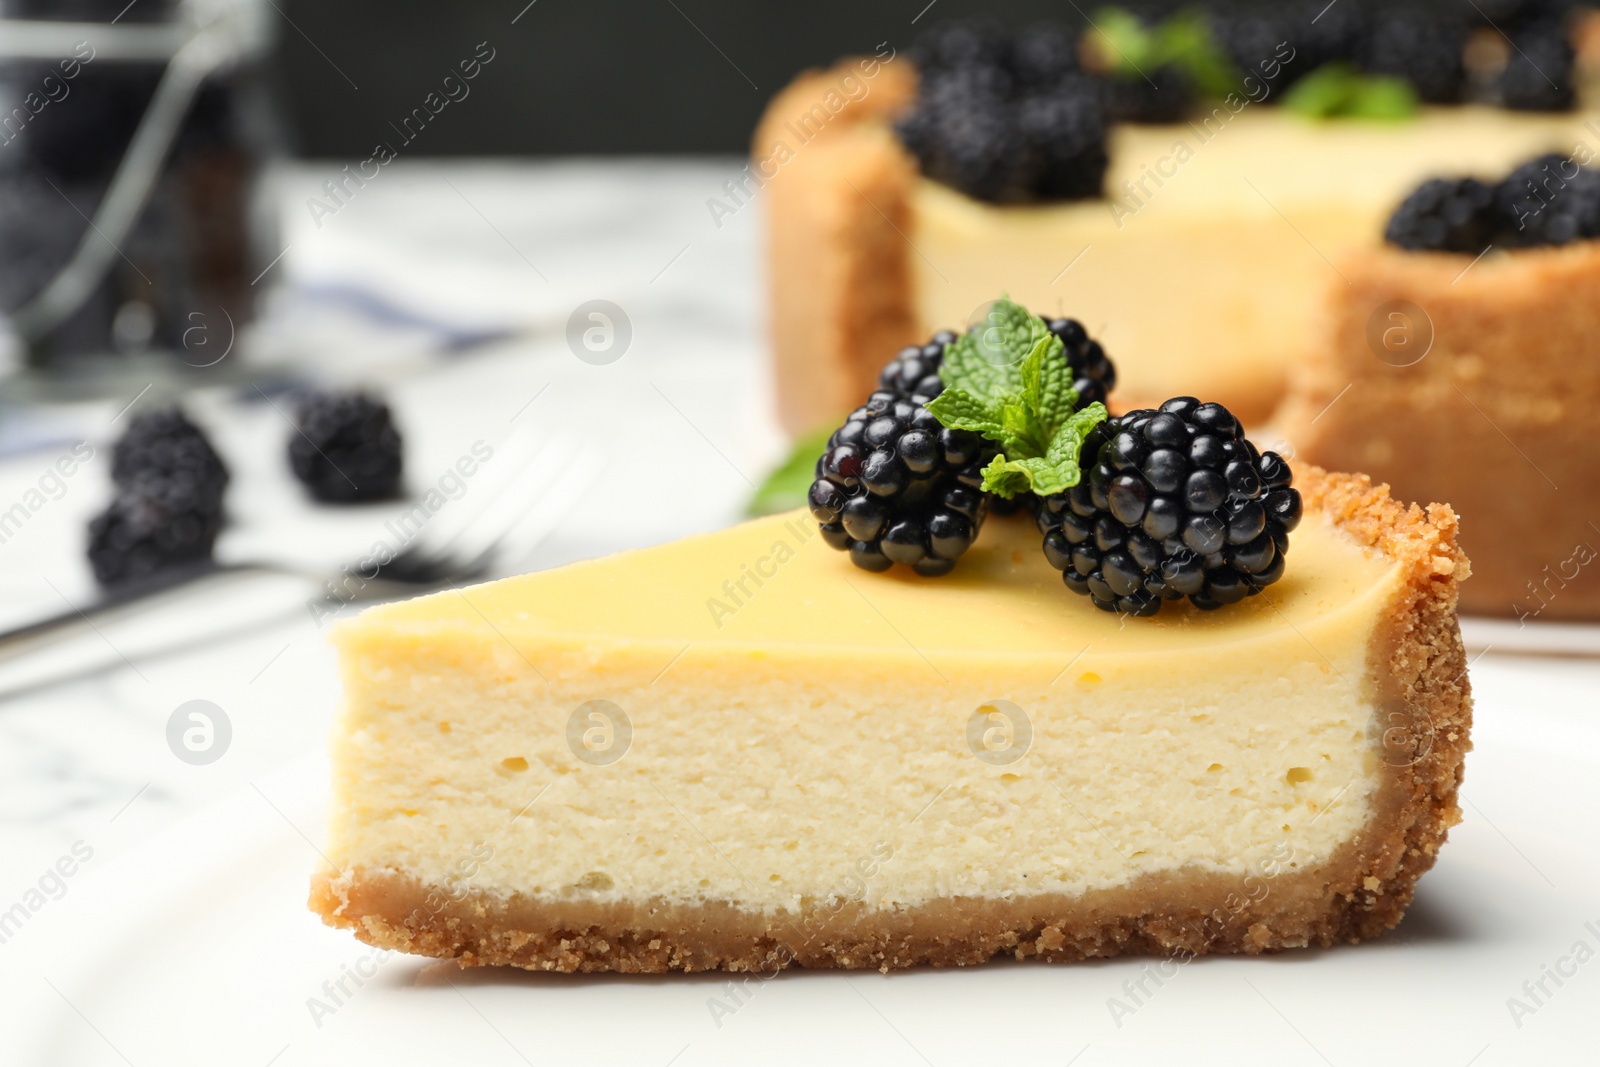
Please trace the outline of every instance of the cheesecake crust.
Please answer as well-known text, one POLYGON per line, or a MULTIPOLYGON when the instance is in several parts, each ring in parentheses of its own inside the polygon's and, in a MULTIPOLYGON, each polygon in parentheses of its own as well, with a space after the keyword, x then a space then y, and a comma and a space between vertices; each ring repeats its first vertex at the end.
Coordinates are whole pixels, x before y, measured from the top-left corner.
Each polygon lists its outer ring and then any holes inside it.
POLYGON ((791 433, 803 434, 838 421, 875 387, 878 372, 896 350, 918 340, 910 260, 913 223, 910 199, 918 168, 890 131, 888 121, 914 99, 917 78, 904 57, 886 63, 854 57, 826 70, 805 72, 774 98, 757 129, 752 148, 754 166, 776 171, 765 185, 772 340, 780 420, 791 433), (866 92, 823 122, 831 92, 836 103, 847 84, 866 85, 866 92), (877 72, 867 79, 862 64, 875 63, 877 72))
POLYGON ((1301 458, 1326 467, 1366 470, 1404 500, 1448 500, 1467 522, 1465 546, 1475 563, 1475 579, 1462 593, 1463 612, 1546 621, 1600 618, 1600 567, 1589 566, 1600 552, 1600 532, 1583 503, 1600 497, 1600 465, 1593 448, 1600 426, 1600 365, 1593 357, 1594 338, 1600 334, 1600 242, 1492 254, 1474 265, 1471 255, 1407 252, 1383 246, 1351 253, 1341 262, 1342 280, 1329 287, 1321 347, 1294 369, 1279 424, 1301 458), (1383 337, 1423 344, 1431 330, 1431 348, 1409 365, 1413 353, 1389 351, 1383 337))
POLYGON ((1381 710, 1373 748, 1385 768, 1369 824, 1324 864, 1292 870, 1293 855, 1269 855, 1242 878, 1184 869, 1079 896, 1048 894, 1013 899, 951 898, 915 908, 884 910, 848 900, 819 901, 799 913, 769 915, 714 901, 692 905, 655 901, 603 903, 424 885, 395 869, 324 870, 313 878, 310 906, 331 926, 347 928, 372 946, 458 960, 463 966, 506 965, 543 971, 647 973, 719 969, 770 974, 786 966, 883 969, 977 964, 1000 954, 1057 961, 1126 954, 1258 953, 1370 939, 1398 923, 1450 827, 1461 820, 1456 800, 1469 740, 1471 705, 1466 660, 1456 620, 1457 589, 1470 568, 1456 541, 1457 520, 1448 506, 1402 507, 1370 479, 1301 467, 1297 478, 1308 510, 1322 512, 1359 543, 1404 566, 1404 589, 1375 633, 1367 661, 1381 710))

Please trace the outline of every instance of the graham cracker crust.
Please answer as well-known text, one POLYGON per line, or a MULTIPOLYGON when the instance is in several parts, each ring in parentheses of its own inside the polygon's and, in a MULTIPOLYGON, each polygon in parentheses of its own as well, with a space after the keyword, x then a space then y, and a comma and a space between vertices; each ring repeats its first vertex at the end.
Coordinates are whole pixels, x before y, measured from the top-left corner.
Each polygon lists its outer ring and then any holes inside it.
POLYGON ((1279 423, 1301 459, 1331 468, 1366 470, 1404 500, 1447 500, 1468 521, 1464 544, 1474 561, 1475 579, 1462 595, 1462 610, 1474 614, 1558 620, 1600 618, 1600 520, 1600 464, 1594 445, 1600 434, 1600 362, 1593 351, 1600 326, 1600 241, 1562 247, 1519 250, 1483 258, 1376 247, 1349 254, 1339 264, 1345 279, 1329 286, 1321 345, 1291 371, 1290 390, 1279 423), (1432 345, 1417 362, 1399 367, 1410 356, 1380 358, 1370 338, 1372 320, 1403 329, 1384 309, 1399 301, 1421 310, 1418 325, 1432 324, 1432 345))
POLYGON ((906 57, 880 64, 874 77, 862 78, 859 58, 843 60, 830 70, 805 72, 773 99, 756 131, 752 149, 753 166, 771 159, 776 170, 765 186, 772 342, 780 420, 791 433, 804 434, 839 420, 875 387, 879 370, 899 348, 918 341, 910 261, 913 224, 910 196, 918 168, 888 127, 888 121, 914 99, 916 78, 906 57), (865 95, 831 114, 823 102, 850 76, 868 87, 865 95))
POLYGON ((1456 800, 1469 740, 1471 709, 1466 660, 1455 615, 1458 585, 1470 569, 1456 542, 1457 519, 1447 506, 1403 507, 1367 478, 1300 468, 1297 480, 1309 510, 1324 513, 1361 544, 1403 565, 1404 589, 1374 637, 1368 662, 1383 714, 1375 748, 1385 769, 1370 824, 1323 865, 1290 872, 1285 862, 1257 866, 1243 879, 1187 869, 1144 878, 1127 886, 1073 897, 1051 894, 1012 899, 950 898, 917 908, 875 910, 853 901, 820 902, 802 913, 769 915, 714 901, 689 905, 658 900, 607 904, 428 886, 395 869, 324 870, 314 877, 309 905, 331 926, 348 928, 369 945, 459 961, 464 966, 504 965, 558 972, 774 971, 789 966, 860 969, 971 965, 1001 955, 1059 961, 1127 954, 1257 953, 1364 940, 1398 924, 1421 874, 1432 866, 1449 827, 1461 820, 1456 800))

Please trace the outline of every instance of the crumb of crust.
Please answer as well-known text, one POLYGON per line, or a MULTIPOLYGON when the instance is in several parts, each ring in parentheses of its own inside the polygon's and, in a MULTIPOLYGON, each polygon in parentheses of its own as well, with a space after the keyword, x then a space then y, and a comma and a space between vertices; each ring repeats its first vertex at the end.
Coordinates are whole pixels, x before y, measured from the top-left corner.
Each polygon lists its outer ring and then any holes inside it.
POLYGON ((1394 499, 1387 485, 1375 485, 1367 475, 1332 473, 1311 465, 1296 466, 1296 484, 1308 509, 1320 511, 1359 542, 1412 565, 1412 581, 1441 579, 1455 583, 1470 577, 1470 564, 1457 542, 1459 519, 1447 504, 1431 503, 1425 509, 1415 504, 1404 505, 1394 499))

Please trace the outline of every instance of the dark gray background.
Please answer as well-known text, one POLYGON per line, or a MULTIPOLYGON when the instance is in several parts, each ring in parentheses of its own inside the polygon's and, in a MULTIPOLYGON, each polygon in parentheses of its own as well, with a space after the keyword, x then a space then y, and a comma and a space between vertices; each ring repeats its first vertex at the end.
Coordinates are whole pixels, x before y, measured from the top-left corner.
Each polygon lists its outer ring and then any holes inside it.
POLYGON ((377 140, 395 138, 388 124, 410 112, 482 40, 498 53, 462 103, 449 105, 406 150, 408 154, 490 154, 743 152, 764 104, 799 71, 853 53, 867 53, 883 40, 902 51, 920 29, 951 18, 983 12, 1019 26, 1042 18, 1081 21, 1070 2, 939 0, 913 25, 928 0, 814 0, 805 3, 730 0, 539 0, 511 25, 528 0, 467 0, 450 4, 417 0, 275 0, 287 18, 280 26, 276 82, 301 155, 364 158, 377 140))

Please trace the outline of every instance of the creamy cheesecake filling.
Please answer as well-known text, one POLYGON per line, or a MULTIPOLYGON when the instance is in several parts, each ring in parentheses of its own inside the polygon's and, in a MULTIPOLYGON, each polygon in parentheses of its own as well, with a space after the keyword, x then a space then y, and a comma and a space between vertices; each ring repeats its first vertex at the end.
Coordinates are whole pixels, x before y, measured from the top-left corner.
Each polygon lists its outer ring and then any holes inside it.
POLYGON ((1545 150, 1569 152, 1579 140, 1600 152, 1600 123, 1584 126, 1593 116, 1532 115, 1479 107, 1433 108, 1409 122, 1309 121, 1273 108, 1254 106, 1176 126, 1118 126, 1111 137, 1105 199, 1039 207, 986 205, 926 179, 912 189, 915 255, 911 257, 917 316, 926 330, 960 327, 1002 288, 1025 307, 1078 317, 1117 360, 1120 394, 1140 402, 1187 394, 1222 400, 1251 421, 1265 416, 1284 388, 1285 368, 1306 349, 1323 292, 1339 277, 1332 263, 1349 248, 1380 243, 1385 221, 1405 195, 1427 177, 1461 174, 1497 175, 1545 150))
POLYGON ((421 884, 488 896, 516 894, 575 904, 735 902, 742 909, 793 915, 835 899, 859 899, 867 908, 910 909, 943 899, 1076 895, 1134 885, 1147 875, 1184 871, 1244 879, 1324 864, 1371 821, 1385 769, 1376 737, 1384 698, 1373 679, 1377 624, 1402 579, 1397 565, 1367 551, 1315 514, 1295 532, 1290 573, 1264 595, 1220 613, 1170 608, 1155 620, 1117 620, 1069 594, 1042 558, 1031 522, 993 520, 953 576, 936 580, 862 574, 819 540, 805 516, 790 515, 597 562, 372 610, 339 630, 347 697, 335 750, 335 805, 328 855, 340 869, 395 872, 421 884), (568 735, 574 709, 600 699, 626 711, 632 733, 624 755, 606 764, 568 735), (1022 709, 1008 720, 973 715, 1001 700, 1022 709))

